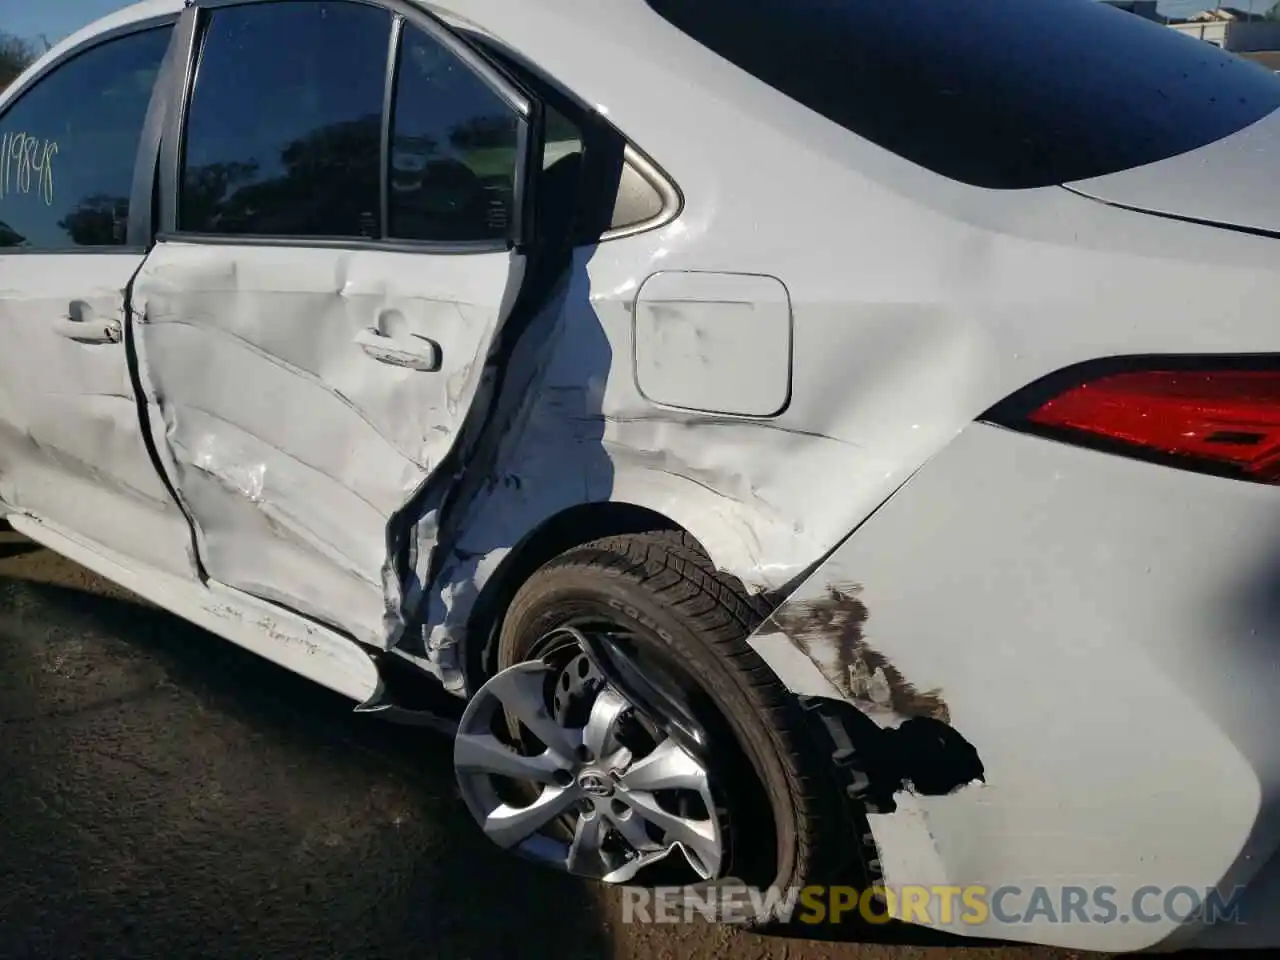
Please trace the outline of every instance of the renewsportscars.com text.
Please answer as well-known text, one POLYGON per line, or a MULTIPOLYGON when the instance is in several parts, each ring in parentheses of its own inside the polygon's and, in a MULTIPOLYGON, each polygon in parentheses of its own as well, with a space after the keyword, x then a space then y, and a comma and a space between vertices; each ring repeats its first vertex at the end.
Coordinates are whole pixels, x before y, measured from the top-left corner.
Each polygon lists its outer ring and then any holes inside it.
POLYGON ((743 886, 679 887, 623 890, 623 923, 680 923, 702 918, 727 923, 798 923, 814 925, 858 921, 874 924, 899 921, 930 926, 1001 924, 1007 925, 1199 922, 1208 924, 1241 923, 1239 903, 1242 887, 1228 894, 1185 886, 1142 886, 1127 899, 1111 886, 1001 887, 971 886, 917 886, 856 888, 842 885, 762 890, 743 886))

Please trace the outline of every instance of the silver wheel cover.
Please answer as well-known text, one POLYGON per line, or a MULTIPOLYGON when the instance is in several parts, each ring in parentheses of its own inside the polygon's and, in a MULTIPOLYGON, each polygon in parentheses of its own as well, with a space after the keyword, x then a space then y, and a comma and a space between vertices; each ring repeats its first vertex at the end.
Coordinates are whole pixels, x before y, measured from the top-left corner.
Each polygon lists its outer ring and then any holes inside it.
POLYGON ((637 707, 616 687, 594 674, 575 691, 588 707, 584 727, 567 726, 548 709, 572 685, 571 680, 543 661, 516 664, 496 675, 479 689, 464 712, 455 742, 454 766, 462 797, 474 819, 491 841, 526 858, 583 877, 614 883, 630 882, 640 870, 679 851, 703 881, 719 877, 724 853, 720 827, 706 767, 674 739, 663 739, 641 757, 618 742, 619 722, 637 707), (504 728, 509 714, 546 747, 541 753, 526 756, 494 734, 504 728), (514 807, 500 797, 495 776, 532 785, 537 794, 530 804, 514 807), (696 819, 673 812, 670 790, 696 792, 708 818, 696 819))

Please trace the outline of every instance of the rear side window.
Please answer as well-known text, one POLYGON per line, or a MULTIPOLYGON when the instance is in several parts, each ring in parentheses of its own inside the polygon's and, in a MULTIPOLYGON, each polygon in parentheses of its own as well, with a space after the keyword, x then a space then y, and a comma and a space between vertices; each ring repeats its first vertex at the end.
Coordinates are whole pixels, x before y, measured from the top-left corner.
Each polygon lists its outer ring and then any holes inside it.
POLYGON ((170 40, 170 26, 139 32, 104 42, 59 65, 23 93, 0 118, 0 247, 51 251, 119 246, 125 243, 134 168, 142 130, 155 81, 170 40))
POLYGON ((360 3, 282 0, 211 9, 187 116, 178 228, 190 233, 321 238, 372 238, 380 236, 382 114, 392 18, 388 10, 360 3))
POLYGON ((441 43, 411 25, 405 31, 400 50, 391 127, 388 235, 394 239, 458 243, 506 240, 511 228, 523 121, 515 108, 441 43))
POLYGON ((1116 172, 1184 153, 1234 133, 1280 107, 1280 79, 1258 65, 1154 23, 1088 0, 647 0, 655 11, 699 42, 776 89, 845 128, 921 166, 958 181, 985 188, 1014 189, 1054 185, 1116 172))

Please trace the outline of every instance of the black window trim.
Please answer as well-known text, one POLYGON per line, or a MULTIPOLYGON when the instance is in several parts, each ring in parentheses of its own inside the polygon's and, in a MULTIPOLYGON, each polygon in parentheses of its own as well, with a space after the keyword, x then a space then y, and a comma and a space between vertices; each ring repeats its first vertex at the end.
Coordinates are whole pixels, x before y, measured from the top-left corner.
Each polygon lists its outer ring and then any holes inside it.
MULTIPOLYGON (((130 210, 125 244, 53 248, 0 248, 0 256, 144 256, 150 248, 150 219, 153 176, 147 171, 150 165, 148 145, 160 124, 154 112, 162 107, 167 94, 167 70, 179 39, 178 30, 174 28, 166 55, 155 81, 139 141, 130 198, 130 210), (140 183, 145 177, 146 187, 140 191, 140 183), (138 223, 145 224, 139 234, 138 223)), ((86 38, 44 64, 18 87, 13 88, 0 111, 0 124, 25 95, 52 73, 74 60, 100 46, 135 35, 167 27, 172 28, 182 20, 178 12, 167 12, 123 24, 86 38)))
POLYGON ((553 91, 562 104, 551 103, 557 110, 570 108, 587 122, 605 127, 622 142, 624 163, 651 186, 661 199, 661 210, 651 218, 604 231, 592 242, 592 246, 616 240, 620 240, 655 231, 671 224, 681 216, 685 207, 685 196, 678 183, 664 168, 600 112, 586 103, 553 76, 535 64, 520 52, 493 35, 475 28, 458 28, 458 32, 476 48, 479 55, 490 61, 509 60, 516 68, 527 72, 553 91))
POLYGON ((160 148, 160 227, 154 241, 212 246, 305 248, 446 255, 471 255, 522 249, 532 237, 532 223, 528 213, 534 187, 528 175, 540 140, 541 106, 521 85, 453 34, 451 30, 419 6, 405 0, 340 0, 389 11, 392 16, 384 87, 380 200, 384 217, 381 226, 384 235, 388 227, 390 126, 390 110, 405 25, 412 25, 435 39, 489 86, 515 111, 521 120, 513 189, 513 215, 507 239, 466 242, 445 242, 389 238, 313 237, 219 234, 179 231, 177 221, 187 116, 195 84, 208 12, 217 8, 281 2, 285 0, 188 0, 189 5, 182 13, 174 43, 179 44, 178 63, 183 65, 179 92, 168 104, 160 148))
POLYGON ((394 110, 399 69, 400 51, 406 21, 402 15, 394 15, 392 23, 385 67, 380 139, 379 214, 382 231, 385 237, 391 220, 391 196, 389 171, 392 158, 392 146, 394 110))

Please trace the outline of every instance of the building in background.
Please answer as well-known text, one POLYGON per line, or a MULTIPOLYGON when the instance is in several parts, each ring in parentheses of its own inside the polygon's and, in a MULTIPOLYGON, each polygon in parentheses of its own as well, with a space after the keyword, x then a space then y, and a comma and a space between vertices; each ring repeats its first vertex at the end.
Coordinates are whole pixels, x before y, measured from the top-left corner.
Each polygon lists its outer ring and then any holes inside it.
POLYGON ((1231 7, 1220 7, 1202 12, 1183 19, 1173 19, 1159 13, 1157 7, 1158 0, 1101 0, 1105 5, 1166 25, 1171 29, 1250 59, 1280 74, 1280 0, 1269 13, 1254 13, 1231 7))
POLYGON ((1268 49, 1280 49, 1280 22, 1229 7, 1204 11, 1182 20, 1169 21, 1170 28, 1235 52, 1244 52, 1268 49))
POLYGON ((1158 0, 1100 0, 1105 4, 1120 10, 1131 13, 1150 20, 1161 23, 1167 23, 1169 19, 1158 12, 1158 0))

